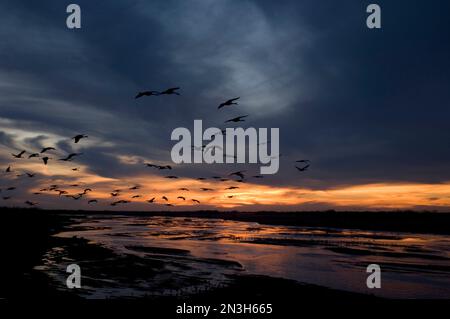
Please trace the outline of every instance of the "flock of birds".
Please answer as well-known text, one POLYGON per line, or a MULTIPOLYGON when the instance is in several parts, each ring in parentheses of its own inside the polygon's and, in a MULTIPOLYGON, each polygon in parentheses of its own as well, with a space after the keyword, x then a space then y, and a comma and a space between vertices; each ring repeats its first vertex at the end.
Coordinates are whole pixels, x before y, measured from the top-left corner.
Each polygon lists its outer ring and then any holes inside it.
MULTIPOLYGON (((54 184, 34 192, 33 195, 40 195, 44 193, 50 194, 54 194, 60 197, 72 198, 74 200, 79 200, 94 190, 88 187, 79 192, 74 193, 54 184)), ((114 206, 131 203, 133 199, 140 199, 145 196, 134 193, 141 188, 138 184, 127 189, 115 189, 110 192, 111 199, 114 199, 127 196, 129 199, 122 199, 114 200, 108 204, 114 206)), ((48 165, 52 161, 57 159, 47 156, 57 149, 54 147, 43 147, 39 153, 33 153, 23 150, 16 154, 12 153, 13 158, 18 159, 27 159, 37 158, 41 159, 44 165, 48 165)), ((246 170, 242 170, 229 173, 225 176, 212 176, 211 180, 222 182, 244 183, 249 177, 258 179, 265 177, 261 175, 256 175, 248 176, 246 170)), ((134 99, 141 98, 145 96, 177 95, 181 95, 178 91, 180 87, 173 87, 160 92, 156 91, 146 91, 138 92, 134 99)), ((164 195, 159 198, 153 197, 145 201, 152 204, 160 201, 165 205, 170 207, 175 206, 175 202, 169 202, 168 196, 164 195)), ((296 161, 295 168, 300 172, 305 172, 310 166, 310 160, 301 159, 296 161), (300 163, 303 166, 299 167, 300 163)), ((8 200, 12 198, 11 192, 17 188, 12 186, 4 189, 0 189, 0 193, 3 193, 2 200, 8 200)), ((161 165, 150 163, 144 163, 145 167, 161 170, 172 170, 172 166, 168 165, 161 165)), ((63 157, 56 160, 66 162, 71 162, 84 153, 70 153, 63 157)), ((240 97, 235 97, 219 104, 218 109, 231 106, 236 105, 240 97)), ((190 190, 186 187, 182 187, 177 190, 184 193, 176 197, 177 200, 183 202, 189 199, 187 195, 190 190)), ((79 134, 70 139, 76 144, 85 139, 89 136, 84 134, 79 134)), ((243 115, 225 121, 225 123, 236 122, 244 122, 247 115, 243 115)), ((16 174, 17 177, 25 176, 28 178, 34 178, 36 173, 26 172, 22 174, 16 174)), ((101 200, 89 197, 86 203, 91 204, 97 203, 101 200)), ((5 174, 12 174, 15 172, 10 164, 5 170, 5 174)), ((29 206, 37 206, 37 202, 27 200, 23 203, 29 206)), ((231 185, 223 189, 226 190, 234 190, 239 189, 239 186, 231 185)), ((215 191, 215 189, 203 187, 198 190, 204 192, 208 192, 215 191)), ((179 177, 175 175, 168 175, 164 178, 171 179, 178 179, 179 177)), ((197 204, 202 204, 198 199, 191 198, 190 201, 197 204)), ((203 177, 199 177, 195 180, 203 181, 208 178, 203 177)), ((209 150, 204 144, 201 149, 205 152, 209 150)), ((227 194, 227 198, 235 198, 234 194, 227 194)), ((70 168, 74 172, 79 171, 78 167, 70 168)), ((80 187, 80 184, 73 184, 69 187, 80 187)), ((223 134, 226 131, 222 130, 223 134)))

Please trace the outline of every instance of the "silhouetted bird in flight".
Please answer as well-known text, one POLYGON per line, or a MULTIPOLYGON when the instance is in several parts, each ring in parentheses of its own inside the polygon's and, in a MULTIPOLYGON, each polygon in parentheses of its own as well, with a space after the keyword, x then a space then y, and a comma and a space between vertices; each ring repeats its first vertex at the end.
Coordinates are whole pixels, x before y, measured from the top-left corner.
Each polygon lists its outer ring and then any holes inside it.
POLYGON ((219 109, 225 106, 237 105, 239 104, 234 102, 240 98, 241 97, 237 97, 237 98, 230 99, 222 103, 218 106, 218 110, 219 109))
POLYGON ((47 165, 48 161, 50 158, 48 157, 43 157, 42 159, 45 165, 47 165))
POLYGON ((169 176, 165 176, 165 178, 172 179, 176 179, 179 177, 171 175, 169 176))
POLYGON ((12 197, 10 196, 7 196, 3 197, 3 200, 8 200, 12 197))
POLYGON ((32 178, 33 177, 37 174, 30 173, 26 173, 28 177, 32 178))
POLYGON ((197 203, 200 204, 200 201, 195 199, 192 199, 192 201, 197 203))
POLYGON ((79 168, 72 168, 72 171, 79 171, 79 168))
POLYGON ((142 196, 140 195, 135 195, 131 197, 134 199, 135 198, 139 198, 142 196))
POLYGON ((301 168, 296 166, 294 167, 296 167, 298 171, 302 172, 306 171, 309 167, 310 165, 309 164, 301 168))
POLYGON ((173 168, 169 165, 164 165, 164 166, 152 164, 150 163, 146 163, 143 165, 147 165, 145 166, 153 168, 158 168, 160 170, 168 169, 172 169, 173 168))
POLYGON ((42 149, 40 153, 44 153, 51 150, 57 150, 53 147, 46 147, 42 149))
POLYGON ((90 188, 86 188, 85 190, 84 188, 83 194, 87 194, 87 192, 92 192, 92 189, 90 188))
POLYGON ((41 193, 39 192, 35 192, 32 194, 37 195, 41 195, 41 193))
POLYGON ((242 174, 246 171, 236 171, 238 172, 234 172, 230 174, 229 175, 229 176, 233 176, 234 175, 240 177, 242 179, 244 179, 244 174, 242 174))
POLYGON ((83 154, 81 153, 73 153, 69 154, 66 158, 58 159, 61 161, 72 161, 72 160, 75 156, 79 156, 83 154))
POLYGON ((124 200, 121 200, 114 202, 110 205, 112 206, 116 206, 118 204, 126 204, 131 202, 129 201, 124 200))
POLYGON ((180 191, 189 191, 189 189, 185 188, 179 188, 180 191))
POLYGON ((11 191, 16 189, 16 187, 10 187, 6 189, 7 191, 11 191))
POLYGON ((165 206, 173 207, 174 205, 169 203, 164 205, 167 205, 165 206))
POLYGON ((178 196, 177 199, 181 199, 185 201, 186 199, 186 198, 182 196, 178 196))
POLYGON ((166 196, 162 196, 162 200, 163 199, 166 201, 168 201, 168 198, 166 196))
POLYGON ((247 115, 243 115, 245 116, 239 116, 226 121, 225 122, 225 123, 232 122, 242 122, 246 121, 242 119, 249 116, 247 115))
POLYGON ((88 136, 83 134, 78 134, 80 135, 77 135, 71 138, 74 140, 74 143, 78 143, 81 139, 86 138, 88 138, 88 136))
POLYGON ((235 186, 231 186, 225 189, 228 190, 238 189, 240 187, 235 186))
POLYGON ((13 157, 18 158, 22 158, 22 155, 27 151, 24 150, 19 153, 17 154, 12 154, 13 157))
POLYGON ((160 95, 160 93, 156 91, 141 91, 143 92, 138 92, 138 93, 135 97, 135 99, 137 99, 144 96, 155 96, 160 95))
POLYGON ((310 163, 310 160, 298 160, 295 162, 300 163, 310 163))
POLYGON ((251 177, 255 178, 264 178, 264 176, 262 175, 256 175, 251 177))
POLYGON ((110 193, 112 197, 116 197, 120 194, 116 192, 111 192, 113 193, 110 193))
POLYGON ((68 194, 68 192, 63 190, 59 190, 58 193, 59 191, 59 196, 63 195, 68 194))
POLYGON ((173 87, 175 88, 170 88, 166 90, 159 93, 159 95, 169 95, 176 94, 174 95, 179 95, 181 94, 177 92, 175 92, 181 88, 178 87, 173 87))
POLYGON ((200 177, 198 178, 196 179, 198 180, 206 180, 206 178, 200 177))
POLYGON ((94 203, 98 203, 98 201, 94 199, 95 200, 90 200, 89 199, 88 204, 94 203))
POLYGON ((213 189, 209 188, 199 188, 203 191, 213 191, 213 189))
POLYGON ((153 198, 147 201, 147 202, 152 203, 154 203, 155 199, 155 197, 153 197, 153 198))
POLYGON ((11 171, 11 166, 8 166, 5 171, 6 173, 10 173, 11 171))
POLYGON ((230 198, 233 198, 235 196, 233 195, 230 195, 226 197, 230 198))
POLYGON ((26 202, 25 200, 25 204, 29 205, 30 206, 35 206, 37 203, 32 202, 27 200, 26 202))
POLYGON ((137 186, 132 186, 134 187, 129 188, 129 190, 137 190, 141 187, 137 186))
POLYGON ((58 160, 68 162, 72 161, 72 160, 75 156, 79 156, 83 154, 84 153, 71 153, 73 154, 69 154, 66 158, 61 158, 58 160))
POLYGON ((32 158, 39 157, 39 153, 32 153, 34 154, 30 154, 28 157, 28 159, 32 158))

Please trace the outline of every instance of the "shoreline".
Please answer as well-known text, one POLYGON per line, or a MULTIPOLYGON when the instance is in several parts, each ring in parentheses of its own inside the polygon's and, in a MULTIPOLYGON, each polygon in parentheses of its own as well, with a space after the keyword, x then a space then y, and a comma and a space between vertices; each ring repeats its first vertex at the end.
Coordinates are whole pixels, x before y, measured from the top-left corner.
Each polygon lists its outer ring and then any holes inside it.
POLYGON ((382 231, 450 235, 450 213, 436 212, 392 211, 382 211, 378 212, 364 211, 351 212, 339 211, 316 211, 294 212, 272 212, 268 211, 254 212, 226 211, 213 211, 209 210, 199 211, 99 211, 73 210, 51 210, 11 208, 0 208, 0 212, 4 213, 5 211, 10 213, 25 212, 36 212, 51 215, 65 215, 80 216, 95 215, 150 216, 158 216, 196 218, 205 218, 252 222, 269 225, 297 226, 323 228, 357 229, 375 231, 382 231))
MULTIPOLYGON (((4 253, 3 261, 0 265, 0 279, 2 283, 0 290, 0 297, 9 300, 15 300, 23 298, 68 300, 73 301, 88 300, 69 289, 65 290, 61 282, 55 285, 55 281, 48 276, 45 271, 34 269, 39 265, 46 252, 56 247, 63 247, 68 253, 68 257, 76 256, 95 265, 103 265, 105 260, 118 265, 117 271, 114 266, 111 275, 120 277, 126 275, 123 271, 122 265, 128 265, 133 269, 132 273, 137 271, 133 267, 135 260, 118 255, 113 251, 98 244, 90 243, 82 237, 66 238, 52 236, 65 230, 67 226, 73 225, 72 217, 77 217, 58 214, 37 214, 35 210, 27 210, 20 213, 8 214, 2 213, 3 221, 0 225, 0 246, 4 253), (14 231, 19 225, 23 225, 20 236, 14 236, 14 231)), ((194 294, 180 295, 174 290, 173 294, 169 291, 168 295, 156 296, 151 294, 135 298, 113 298, 115 300, 132 299, 145 301, 155 305, 175 306, 184 303, 232 303, 270 302, 286 306, 290 295, 310 300, 316 298, 339 300, 349 299, 362 300, 380 299, 369 295, 343 291, 299 282, 292 280, 268 276, 248 274, 230 275, 229 284, 222 286, 211 286, 207 289, 198 291, 194 294)), ((144 267, 136 269, 141 272, 144 279, 148 270, 155 266, 143 259, 144 267)))
MULTIPOLYGON (((134 259, 129 256, 121 256, 99 244, 89 242, 82 237, 64 238, 52 236, 66 230, 68 225, 77 227, 74 219, 98 215, 118 216, 122 215, 135 216, 167 216, 217 218, 251 221, 262 223, 269 223, 276 213, 256 213, 250 214, 235 212, 226 213, 216 212, 151 212, 145 213, 123 212, 111 214, 107 212, 55 211, 44 211, 33 209, 10 209, 1 211, 3 219, 0 225, 0 245, 4 255, 3 263, 0 263, 0 279, 3 283, 0 289, 0 297, 12 300, 25 297, 41 299, 82 300, 86 299, 70 290, 61 289, 62 281, 55 286, 55 281, 51 279, 45 271, 33 269, 39 265, 46 252, 56 247, 63 247, 67 253, 66 257, 82 260, 93 265, 97 272, 105 266, 109 267, 110 278, 128 278, 130 286, 137 277, 152 280, 150 269, 159 269, 160 265, 151 261, 134 259), (135 262, 144 264, 139 269, 134 266, 135 262)), ((269 301, 287 307, 296 301, 290 300, 291 296, 308 300, 366 301, 390 300, 367 294, 337 290, 323 286, 308 284, 293 280, 268 276, 250 274, 230 275, 230 282, 225 286, 212 286, 208 289, 198 291, 192 295, 181 295, 175 290, 167 295, 149 295, 112 299, 117 300, 130 299, 148 302, 157 306, 171 307, 184 303, 247 303, 269 301)), ((334 219, 322 220, 326 214, 347 214, 345 213, 324 212, 319 213, 322 219, 307 219, 311 213, 306 213, 303 220, 298 216, 305 213, 289 214, 280 222, 286 222, 294 218, 303 225, 321 221, 327 225, 334 219)), ((426 218, 433 221, 436 214, 430 213, 412 213, 417 218, 426 218)), ((65 273, 60 271, 60 275, 65 276, 65 273)), ((92 277, 97 278, 95 272, 92 277)))

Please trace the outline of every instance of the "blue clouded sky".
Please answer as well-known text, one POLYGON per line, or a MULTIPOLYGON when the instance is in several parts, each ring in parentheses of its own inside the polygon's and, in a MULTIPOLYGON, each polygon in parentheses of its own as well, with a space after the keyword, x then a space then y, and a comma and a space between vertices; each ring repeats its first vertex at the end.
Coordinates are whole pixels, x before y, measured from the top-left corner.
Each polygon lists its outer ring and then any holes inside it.
MULTIPOLYGON (((12 162, 9 154, 25 147, 36 148, 50 144, 65 152, 82 151, 79 163, 86 166, 92 174, 109 178, 124 179, 148 173, 143 161, 170 162, 171 132, 176 126, 192 127, 194 119, 203 119, 205 126, 222 126, 225 119, 249 113, 247 125, 257 127, 280 127, 281 161, 279 174, 254 182, 265 185, 322 189, 374 183, 442 183, 450 181, 450 131, 448 127, 450 92, 450 26, 448 1, 376 1, 382 8, 382 30, 369 30, 365 25, 367 1, 239 1, 235 0, 143 1, 77 1, 82 11, 82 29, 70 30, 65 27, 67 1, 11 1, 3 0, 0 4, 0 140, 3 151, 0 161, 4 167, 12 162), (180 85, 182 95, 133 99, 136 92, 147 89, 159 90, 180 85), (299 157, 312 160, 311 171, 299 176, 292 165, 299 157), (217 111, 217 104, 236 95, 241 97, 239 106, 217 111), (78 133, 89 134, 89 142, 76 147, 66 139, 78 133)), ((225 173, 245 165, 180 165, 175 173, 185 177, 209 176, 225 173)), ((244 167, 257 172, 258 165, 244 167)))

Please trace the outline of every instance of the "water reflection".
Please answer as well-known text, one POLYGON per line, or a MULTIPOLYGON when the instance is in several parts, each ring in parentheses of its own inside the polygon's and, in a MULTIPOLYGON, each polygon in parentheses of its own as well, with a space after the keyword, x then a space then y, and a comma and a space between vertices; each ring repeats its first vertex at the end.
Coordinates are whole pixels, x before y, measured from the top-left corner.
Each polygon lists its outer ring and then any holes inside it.
MULTIPOLYGON (((113 286, 118 279, 104 278, 105 282, 111 281, 109 286, 94 284, 95 289, 85 291, 86 296, 124 296, 165 293, 172 288, 174 292, 193 293, 199 289, 226 284, 228 275, 242 272, 280 277, 344 290, 374 294, 389 297, 424 298, 443 297, 450 298, 450 238, 445 236, 352 230, 262 225, 255 223, 201 218, 165 217, 94 216, 88 219, 80 219, 69 230, 56 235, 63 238, 82 237, 109 249, 123 257, 125 266, 133 258, 134 263, 146 261, 133 285, 126 281, 130 274, 125 273, 119 285, 113 286), (382 289, 370 290, 366 287, 366 266, 372 263, 378 263, 382 269, 382 289)), ((61 255, 61 251, 48 252, 42 269, 50 273, 51 265, 56 258, 71 258, 61 255)), ((114 259, 110 267, 123 267, 121 263, 114 259)), ((92 262, 89 267, 95 267, 92 262)))

